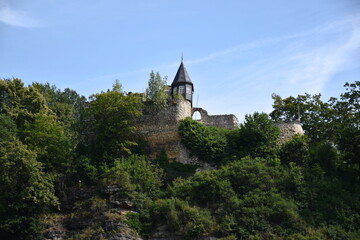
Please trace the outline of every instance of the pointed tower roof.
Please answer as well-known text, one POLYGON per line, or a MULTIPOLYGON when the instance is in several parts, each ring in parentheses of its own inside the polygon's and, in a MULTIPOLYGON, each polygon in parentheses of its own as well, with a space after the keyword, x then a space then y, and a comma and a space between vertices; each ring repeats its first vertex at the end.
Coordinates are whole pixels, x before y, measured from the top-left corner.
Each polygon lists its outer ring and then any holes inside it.
POLYGON ((173 81, 171 85, 172 86, 177 85, 179 83, 187 83, 193 85, 193 84, 185 67, 182 61, 177 72, 173 81))

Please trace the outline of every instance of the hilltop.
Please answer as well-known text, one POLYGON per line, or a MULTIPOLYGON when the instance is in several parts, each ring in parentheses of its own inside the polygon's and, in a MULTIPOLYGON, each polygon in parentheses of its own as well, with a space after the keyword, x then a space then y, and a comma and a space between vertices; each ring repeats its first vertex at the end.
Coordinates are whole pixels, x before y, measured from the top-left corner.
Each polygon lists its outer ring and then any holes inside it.
POLYGON ((360 220, 359 138, 360 134, 359 111, 360 82, 345 84, 345 92, 338 98, 332 98, 327 102, 323 102, 318 95, 302 95, 284 98, 274 94, 273 111, 269 114, 255 112, 245 116, 245 121, 230 128, 209 124, 203 111, 201 120, 191 118, 194 110, 205 111, 191 106, 192 88, 185 67, 174 80, 184 78, 168 88, 159 74, 151 74, 147 94, 125 93, 118 81, 106 92, 97 93, 87 99, 70 89, 62 90, 48 84, 35 83, 26 87, 19 78, 0 80, 0 186, 2 194, 0 198, 0 239, 229 239, 358 239, 360 235, 358 227, 360 220), (283 142, 279 123, 287 126, 299 122, 304 130, 303 134, 289 134, 283 142), (178 161, 178 149, 169 149, 172 145, 186 149, 187 159, 197 158, 195 162, 178 161), (176 117, 179 109, 190 109, 189 113, 174 122, 172 117, 176 117), (154 91, 150 91, 153 79, 160 83, 154 91), (207 170, 200 168, 199 163, 203 163, 207 170), (169 119, 162 119, 165 112, 169 119), (183 83, 184 91, 180 90, 183 83))

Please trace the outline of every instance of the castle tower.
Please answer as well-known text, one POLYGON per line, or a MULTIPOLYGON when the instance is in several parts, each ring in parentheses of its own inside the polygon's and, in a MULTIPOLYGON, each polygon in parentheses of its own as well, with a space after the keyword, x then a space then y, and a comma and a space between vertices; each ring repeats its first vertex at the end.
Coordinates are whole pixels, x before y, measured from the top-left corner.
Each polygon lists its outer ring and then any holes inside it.
POLYGON ((181 61, 181 63, 174 79, 171 85, 171 90, 170 92, 173 97, 180 93, 186 100, 190 101, 192 107, 192 100, 194 89, 193 83, 192 83, 188 73, 183 63, 183 61, 181 61))

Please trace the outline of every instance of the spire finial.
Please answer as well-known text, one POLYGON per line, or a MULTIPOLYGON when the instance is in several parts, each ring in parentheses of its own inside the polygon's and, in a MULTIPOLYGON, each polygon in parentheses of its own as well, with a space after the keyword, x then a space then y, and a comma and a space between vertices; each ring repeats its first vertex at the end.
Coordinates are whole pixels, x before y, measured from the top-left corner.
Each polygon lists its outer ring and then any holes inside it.
POLYGON ((181 63, 183 63, 183 53, 182 51, 181 59, 181 63))

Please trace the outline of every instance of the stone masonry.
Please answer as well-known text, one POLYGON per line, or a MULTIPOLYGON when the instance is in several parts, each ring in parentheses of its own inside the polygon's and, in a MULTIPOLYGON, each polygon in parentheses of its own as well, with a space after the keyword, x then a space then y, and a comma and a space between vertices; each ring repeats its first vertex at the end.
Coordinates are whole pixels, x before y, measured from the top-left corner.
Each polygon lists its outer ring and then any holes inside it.
POLYGON ((238 120, 236 116, 232 114, 222 115, 208 115, 207 111, 201 108, 192 108, 192 114, 196 113, 194 112, 199 112, 201 116, 201 120, 197 120, 207 126, 213 126, 232 130, 237 128, 239 123, 238 124, 238 120))
MULTIPOLYGON (((152 104, 148 102, 144 102, 143 115, 134 122, 137 130, 137 134, 145 139, 148 145, 151 158, 156 158, 163 149, 170 159, 186 164, 193 164, 202 165, 204 164, 199 162, 196 156, 190 156, 190 151, 181 143, 179 134, 178 133, 178 127, 179 121, 187 117, 191 117, 194 112, 199 110, 199 108, 192 108, 191 104, 192 103, 186 100, 178 99, 173 102, 171 102, 167 108, 160 111, 156 110, 152 104)), ((231 129, 235 129, 238 124, 237 118, 233 115, 208 115, 205 110, 201 109, 202 117, 201 122, 208 126, 213 126, 231 129)))
MULTIPOLYGON (((172 83, 168 88, 168 92, 171 97, 167 108, 162 110, 157 110, 151 102, 144 102, 143 112, 143 116, 139 117, 135 122, 135 126, 137 130, 137 134, 145 139, 149 148, 148 151, 151 158, 155 158, 164 150, 169 158, 173 161, 180 162, 186 164, 194 164, 202 166, 203 169, 207 167, 205 163, 200 162, 196 156, 191 156, 189 150, 181 143, 178 131, 178 127, 179 121, 188 117, 192 117, 195 112, 199 112, 201 116, 200 122, 207 126, 213 126, 232 130, 238 128, 238 120, 236 116, 232 114, 224 115, 209 115, 206 110, 199 108, 193 108, 192 105, 194 86, 186 69, 182 61, 172 83)), ((302 126, 298 123, 282 123, 277 125, 281 128, 280 142, 283 143, 296 133, 303 134, 302 126)))
POLYGON ((304 131, 301 125, 298 121, 294 121, 296 122, 292 122, 286 123, 288 122, 283 122, 277 123, 277 125, 280 129, 280 144, 284 144, 285 142, 289 140, 296 134, 304 135, 304 131))

